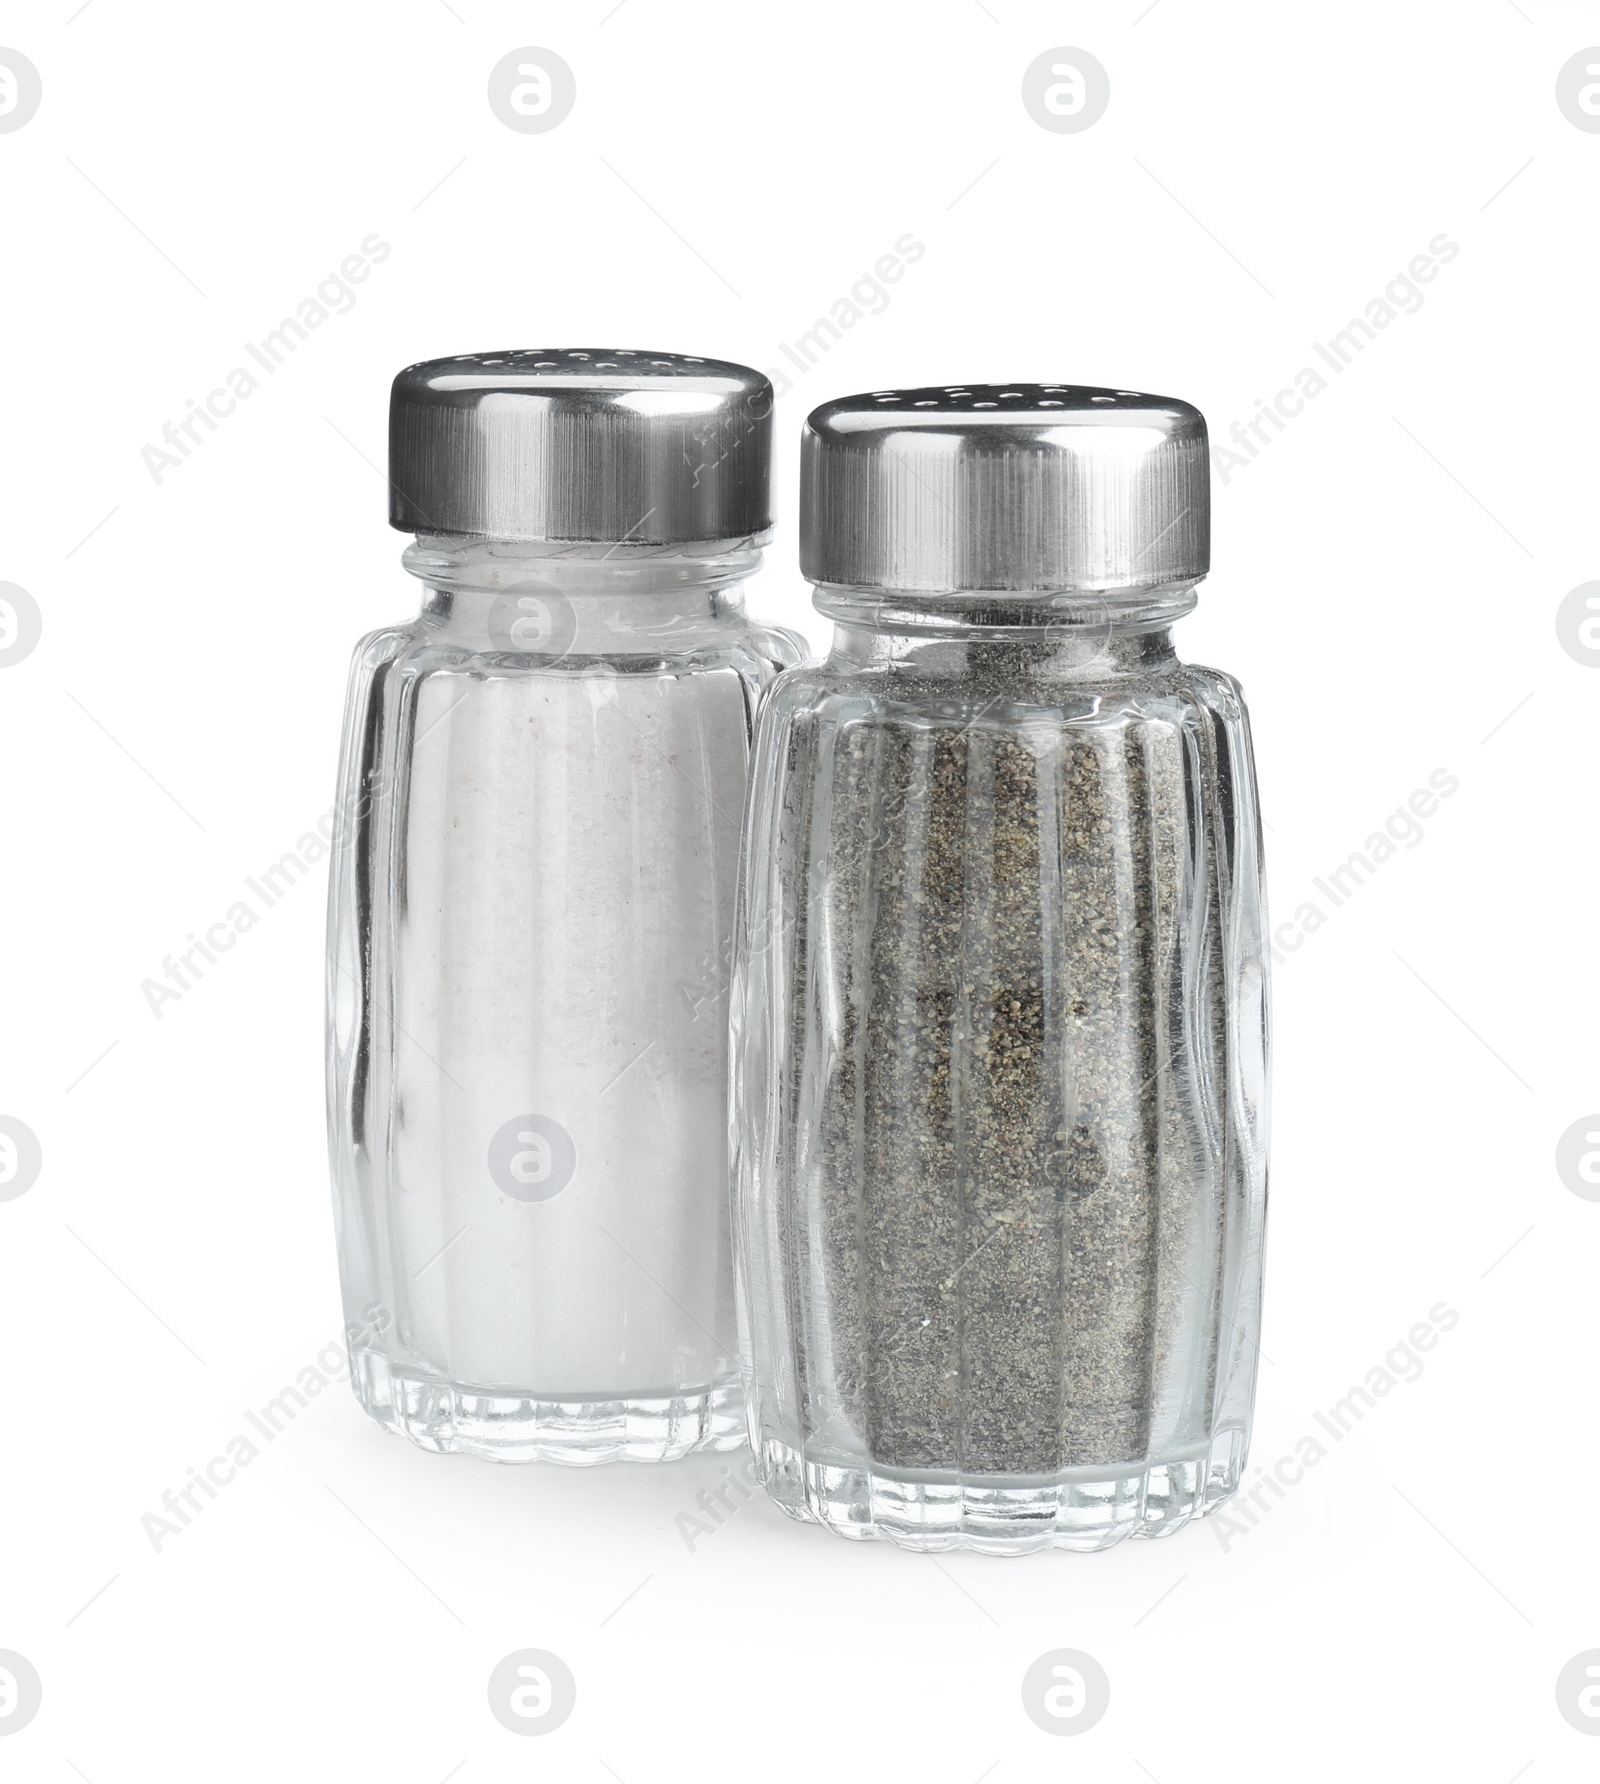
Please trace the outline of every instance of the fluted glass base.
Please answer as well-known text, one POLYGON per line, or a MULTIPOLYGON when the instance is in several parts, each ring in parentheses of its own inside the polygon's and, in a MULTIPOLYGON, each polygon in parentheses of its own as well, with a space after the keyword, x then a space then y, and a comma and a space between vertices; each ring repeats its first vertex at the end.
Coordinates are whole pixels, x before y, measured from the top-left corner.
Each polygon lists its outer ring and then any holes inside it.
POLYGON ((358 1354, 352 1382, 359 1403, 378 1424, 431 1452, 465 1454, 504 1463, 551 1462, 577 1467, 620 1461, 670 1461, 699 1450, 720 1451, 741 1447, 746 1437, 741 1390, 736 1378, 702 1391, 668 1396, 597 1400, 552 1400, 484 1393, 423 1372, 395 1369, 380 1351, 358 1354))
POLYGON ((1043 1480, 883 1471, 808 1462, 800 1451, 771 1439, 763 1445, 758 1466, 768 1493, 787 1514, 801 1521, 819 1523, 852 1540, 881 1539, 922 1553, 964 1548, 995 1555, 1016 1555, 1052 1548, 1085 1551, 1102 1550, 1130 1537, 1164 1538, 1219 1506, 1238 1488, 1245 1460, 1245 1433, 1235 1428, 1218 1432, 1208 1450, 1195 1456, 1121 1470, 1088 1468, 1067 1471, 1043 1480))

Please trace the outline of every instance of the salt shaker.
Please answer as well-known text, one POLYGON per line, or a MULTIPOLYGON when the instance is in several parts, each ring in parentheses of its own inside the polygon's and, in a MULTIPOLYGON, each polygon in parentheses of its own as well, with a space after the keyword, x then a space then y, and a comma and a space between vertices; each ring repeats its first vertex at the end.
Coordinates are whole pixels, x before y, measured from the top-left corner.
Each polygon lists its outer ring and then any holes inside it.
POLYGON ((1235 1491, 1244 1464, 1255 1377, 1265 1191, 1266 993, 1257 801, 1246 713, 1234 680, 1176 657, 1169 628, 1193 608, 1210 549, 1205 420, 1188 403, 1129 391, 1017 383, 877 392, 829 403, 812 414, 803 441, 802 564, 835 631, 827 658, 789 671, 770 694, 758 729, 735 979, 738 1245, 752 1439, 766 1489, 791 1516, 918 1550, 1100 1549, 1130 1535, 1166 1536, 1235 1491))
POLYGON ((411 366, 394 380, 390 440, 391 525, 417 535, 403 562, 424 586, 419 618, 369 635, 356 650, 347 709, 330 911, 329 1104, 338 1245, 357 1397, 375 1420, 429 1450, 577 1464, 662 1459, 743 1442, 728 1212, 726 1000, 741 807, 755 707, 765 685, 800 653, 792 635, 758 629, 745 618, 742 589, 768 536, 771 387, 755 370, 668 353, 547 350, 462 356, 411 366))

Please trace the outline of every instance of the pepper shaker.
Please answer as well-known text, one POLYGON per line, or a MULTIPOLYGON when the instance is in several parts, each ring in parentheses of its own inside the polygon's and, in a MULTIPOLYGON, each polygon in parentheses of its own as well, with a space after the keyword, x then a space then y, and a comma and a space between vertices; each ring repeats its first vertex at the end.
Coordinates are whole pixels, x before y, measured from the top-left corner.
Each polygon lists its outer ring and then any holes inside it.
POLYGON ((772 677, 799 655, 794 637, 750 624, 741 594, 769 535, 770 383, 745 366, 667 353, 547 350, 459 356, 408 367, 393 383, 390 445, 391 525, 417 536, 403 563, 424 584, 420 617, 370 635, 357 648, 350 682, 330 896, 329 1099, 336 1224, 356 1395, 373 1419, 426 1448, 510 1461, 658 1460, 743 1442, 728 1213, 726 997, 741 809, 755 704, 772 677))
POLYGON ((1100 1549, 1130 1535, 1165 1536, 1233 1493, 1244 1465, 1255 1378, 1265 1186, 1267 1021, 1259 824, 1246 711, 1234 680, 1178 661, 1169 635, 1209 566, 1206 423, 1188 403, 1126 391, 1020 384, 881 391, 826 404, 803 436, 802 565, 835 629, 830 654, 779 679, 758 725, 735 980, 738 1247, 752 1441, 766 1489, 791 1516, 918 1550, 1100 1549))

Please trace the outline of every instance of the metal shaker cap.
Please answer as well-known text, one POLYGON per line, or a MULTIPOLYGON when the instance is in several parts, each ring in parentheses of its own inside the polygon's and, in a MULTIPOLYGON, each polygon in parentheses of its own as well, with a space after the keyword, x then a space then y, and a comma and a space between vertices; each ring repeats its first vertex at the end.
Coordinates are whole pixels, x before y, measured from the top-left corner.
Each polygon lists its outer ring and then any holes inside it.
POLYGON ((1209 467, 1206 424, 1199 410, 1180 400, 1135 392, 1055 384, 1019 383, 881 391, 838 399, 811 413, 802 440, 801 564, 809 581, 863 588, 917 591, 1089 592, 1138 591, 1196 582, 1209 568, 1209 467))
POLYGON ((579 541, 666 544, 747 538, 770 529, 770 449, 773 394, 769 379, 744 365, 663 352, 546 349, 471 354, 419 363, 400 372, 392 386, 390 420, 390 523, 403 531, 523 541, 579 541))

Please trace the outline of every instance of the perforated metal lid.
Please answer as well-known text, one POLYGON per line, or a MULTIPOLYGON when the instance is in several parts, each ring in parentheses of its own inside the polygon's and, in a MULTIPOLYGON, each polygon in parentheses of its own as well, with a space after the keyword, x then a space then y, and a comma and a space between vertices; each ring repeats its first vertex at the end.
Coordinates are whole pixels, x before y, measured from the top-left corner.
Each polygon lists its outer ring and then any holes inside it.
POLYGON ((1195 582, 1209 568, 1209 472, 1206 424, 1199 411, 1183 401, 1131 391, 1053 384, 1019 383, 878 391, 835 400, 812 412, 802 444, 801 567, 811 581, 870 589, 929 591, 1134 591, 1195 582))
POLYGON ((746 538, 769 530, 772 388, 763 374, 741 365, 685 355, 601 349, 544 349, 471 354, 419 363, 400 372, 392 387, 390 422, 390 524, 405 531, 515 540, 671 543, 746 538))

